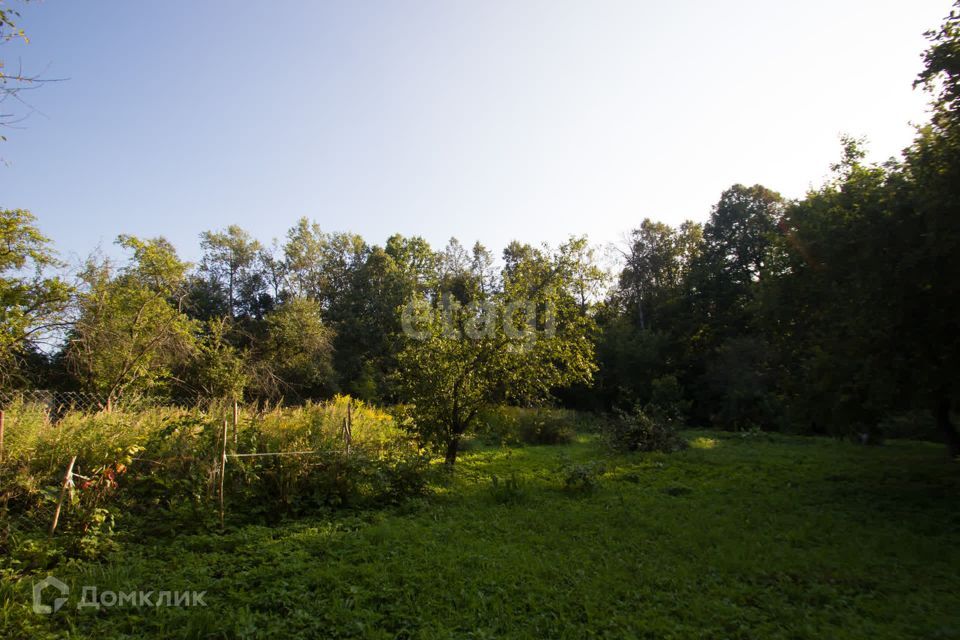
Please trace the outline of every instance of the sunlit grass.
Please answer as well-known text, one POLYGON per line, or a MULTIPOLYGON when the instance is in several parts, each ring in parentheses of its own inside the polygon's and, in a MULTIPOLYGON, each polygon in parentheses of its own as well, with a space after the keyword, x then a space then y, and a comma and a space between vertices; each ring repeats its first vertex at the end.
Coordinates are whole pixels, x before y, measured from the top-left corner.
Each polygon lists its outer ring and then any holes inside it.
POLYGON ((703 437, 695 437, 689 441, 690 447, 697 449, 711 449, 717 447, 720 441, 715 438, 703 437))
POLYGON ((937 446, 898 442, 885 447, 861 447, 832 440, 789 437, 741 438, 735 434, 687 433, 692 448, 673 454, 611 455, 595 435, 562 446, 475 447, 464 453, 452 478, 440 476, 432 498, 408 500, 394 509, 321 515, 275 527, 245 526, 220 535, 193 535, 148 543, 131 540, 105 565, 79 565, 58 571, 71 585, 95 584, 102 589, 207 589, 207 609, 66 611, 44 619, 27 612, 29 582, 17 584, 0 629, 3 638, 197 637, 518 638, 646 637, 651 638, 952 638, 960 634, 956 595, 960 590, 960 523, 955 506, 960 474, 937 446), (563 467, 592 461, 604 464, 598 490, 588 494, 563 491, 563 467), (492 493, 491 477, 521 476, 520 492, 505 503, 492 493))

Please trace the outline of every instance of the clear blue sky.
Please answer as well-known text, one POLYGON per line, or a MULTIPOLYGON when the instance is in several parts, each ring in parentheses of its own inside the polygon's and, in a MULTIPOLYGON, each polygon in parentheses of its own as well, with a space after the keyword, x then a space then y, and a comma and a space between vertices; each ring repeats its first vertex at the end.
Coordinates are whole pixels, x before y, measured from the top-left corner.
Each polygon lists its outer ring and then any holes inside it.
POLYGON ((465 242, 479 239, 498 251, 511 239, 557 243, 572 233, 588 233, 596 243, 614 241, 647 216, 676 224, 687 217, 703 221, 722 190, 734 182, 762 183, 794 198, 821 181, 839 154, 839 134, 866 135, 876 160, 896 154, 911 140, 910 121, 924 121, 926 96, 911 89, 925 44, 923 32, 938 25, 951 6, 949 0, 847 0, 704 2, 477 0, 357 2, 74 1, 48 0, 28 4, 21 19, 32 43, 2 45, 0 57, 66 80, 28 96, 39 112, 0 144, 0 206, 32 209, 65 257, 85 255, 100 242, 106 249, 118 233, 169 237, 188 259, 197 259, 199 232, 238 223, 262 240, 280 237, 299 216, 312 217, 326 230, 353 230, 380 244, 393 232, 422 235, 439 247, 453 234, 465 242))

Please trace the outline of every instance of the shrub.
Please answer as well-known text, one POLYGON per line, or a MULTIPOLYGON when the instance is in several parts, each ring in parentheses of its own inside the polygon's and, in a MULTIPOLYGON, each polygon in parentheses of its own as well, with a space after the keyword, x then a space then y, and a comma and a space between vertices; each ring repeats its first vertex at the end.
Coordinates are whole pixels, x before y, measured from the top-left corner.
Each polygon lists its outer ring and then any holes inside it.
POLYGON ((576 435, 574 429, 570 426, 568 417, 565 412, 556 410, 539 410, 522 412, 518 425, 520 440, 526 444, 537 445, 545 445, 568 444, 574 441, 576 435))
MULTIPOLYGON (((15 407, 7 413, 6 454, 0 463, 0 565, 17 571, 39 567, 60 557, 60 551, 42 559, 20 542, 46 536, 59 497, 67 464, 74 455, 77 460, 73 468, 75 487, 66 495, 51 549, 62 550, 62 556, 100 557, 111 549, 113 533, 133 530, 145 534, 166 532, 174 525, 181 531, 218 526, 216 475, 223 446, 224 417, 232 416, 232 404, 212 403, 204 408, 117 409, 110 413, 69 412, 54 426, 45 412, 15 407), (22 563, 6 559, 21 556, 22 563)), ((264 521, 341 506, 395 504, 407 496, 425 493, 427 465, 414 442, 388 413, 346 397, 298 408, 274 408, 266 411, 242 411, 236 434, 228 428, 227 453, 265 454, 297 451, 297 455, 229 457, 224 482, 227 522, 264 521), (349 452, 346 449, 342 428, 349 411, 352 418, 352 440, 349 452)))
POLYGON ((481 415, 477 432, 478 438, 486 444, 495 445, 512 445, 517 444, 542 445, 569 444, 575 439, 576 431, 573 426, 578 420, 575 412, 558 409, 540 408, 535 409, 501 406, 487 410, 481 415))
POLYGON ((615 450, 628 452, 639 451, 649 452, 656 451, 669 453, 687 448, 687 442, 678 435, 674 428, 666 421, 656 419, 636 408, 632 413, 619 413, 609 420, 605 429, 605 438, 610 446, 615 450))
POLYGON ((520 443, 518 423, 518 410, 512 407, 498 406, 484 410, 479 417, 476 432, 478 439, 488 445, 515 445, 520 443))
POLYGON ((585 463, 568 463, 563 465, 560 472, 563 479, 565 490, 572 493, 592 493, 598 489, 600 485, 600 479, 605 471, 605 464, 598 462, 593 461, 585 463))
POLYGON ((429 471, 429 456, 416 453, 402 453, 394 458, 382 460, 378 469, 377 482, 375 494, 378 501, 397 504, 409 497, 423 496, 427 491, 429 471))

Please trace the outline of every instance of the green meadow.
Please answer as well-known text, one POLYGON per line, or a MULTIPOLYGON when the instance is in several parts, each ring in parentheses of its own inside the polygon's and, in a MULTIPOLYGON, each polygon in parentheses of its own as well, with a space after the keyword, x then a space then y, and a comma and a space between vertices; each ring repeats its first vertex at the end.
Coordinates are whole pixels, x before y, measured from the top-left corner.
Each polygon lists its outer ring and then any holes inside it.
POLYGON ((71 601, 57 613, 41 616, 30 611, 30 587, 42 574, 1 581, 0 637, 7 638, 745 638, 923 638, 960 638, 960 516, 956 504, 960 472, 938 445, 898 440, 872 448, 828 438, 685 431, 690 448, 674 453, 611 454, 594 435, 578 435, 572 445, 492 447, 470 442, 451 476, 437 470, 427 493, 387 508, 322 511, 273 525, 229 524, 225 530, 179 535, 142 535, 125 537, 102 561, 69 560, 52 572, 71 587, 71 601), (83 586, 122 593, 138 590, 203 591, 204 606, 77 608, 83 586))

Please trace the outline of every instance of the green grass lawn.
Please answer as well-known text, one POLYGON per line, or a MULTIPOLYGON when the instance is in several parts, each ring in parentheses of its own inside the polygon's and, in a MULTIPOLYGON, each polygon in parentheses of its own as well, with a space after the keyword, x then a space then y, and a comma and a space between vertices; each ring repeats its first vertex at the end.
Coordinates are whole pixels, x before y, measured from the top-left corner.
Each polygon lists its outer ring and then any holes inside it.
POLYGON ((270 527, 246 526, 225 533, 125 541, 107 563, 64 566, 53 573, 72 586, 73 600, 59 612, 45 617, 29 611, 31 580, 1 583, 0 638, 149 638, 336 637, 405 638, 892 638, 960 638, 960 467, 947 461, 942 446, 894 441, 882 447, 862 447, 827 439, 684 433, 694 446, 680 453, 612 456, 589 435, 568 446, 473 450, 463 454, 452 481, 437 486, 430 498, 411 500, 392 510, 339 514, 270 527), (103 590, 203 590, 207 607, 76 609, 83 584, 103 590), (566 492, 558 466, 600 460, 606 468, 594 492, 566 492), (519 489, 492 491, 493 476, 519 479, 519 489))

